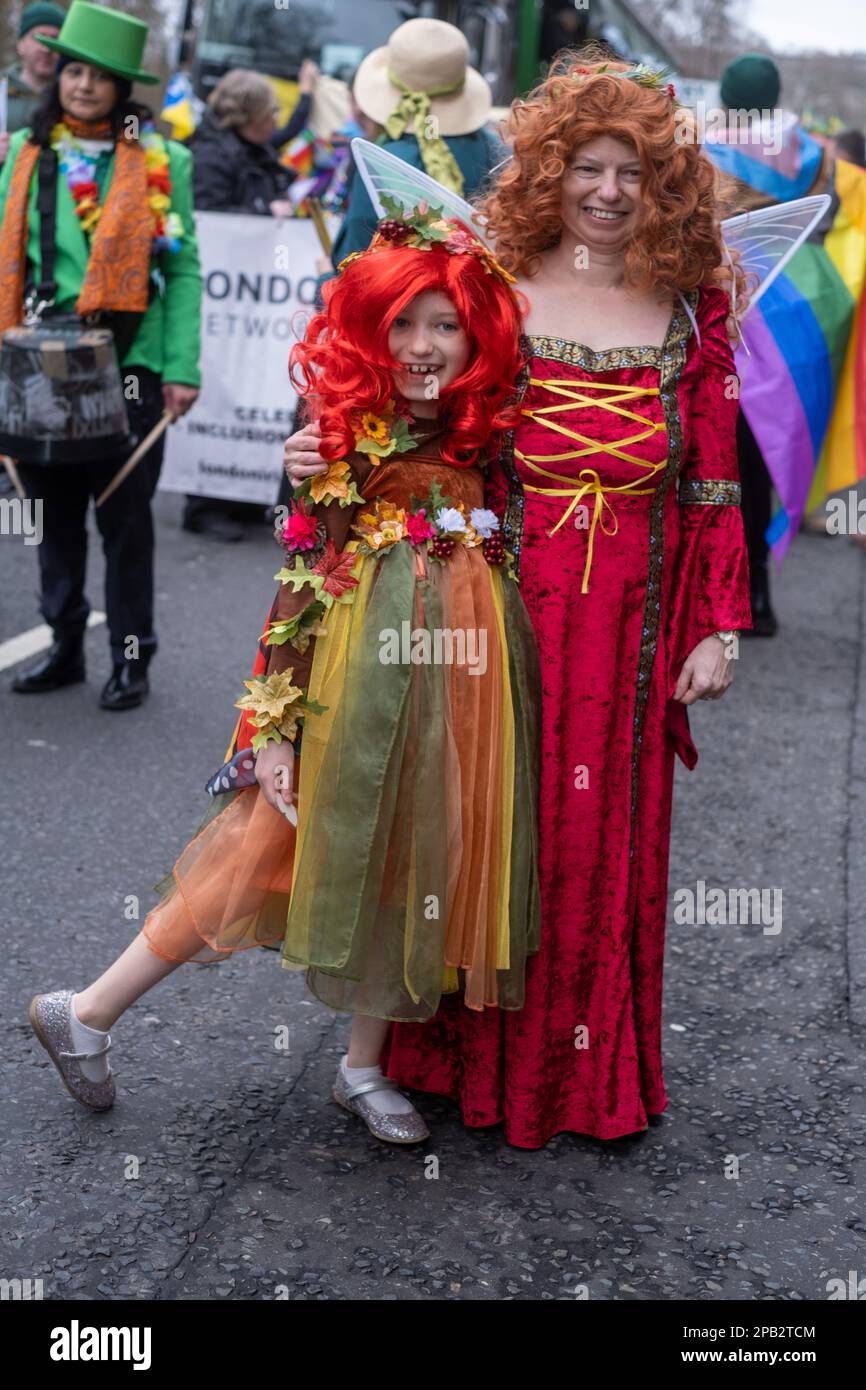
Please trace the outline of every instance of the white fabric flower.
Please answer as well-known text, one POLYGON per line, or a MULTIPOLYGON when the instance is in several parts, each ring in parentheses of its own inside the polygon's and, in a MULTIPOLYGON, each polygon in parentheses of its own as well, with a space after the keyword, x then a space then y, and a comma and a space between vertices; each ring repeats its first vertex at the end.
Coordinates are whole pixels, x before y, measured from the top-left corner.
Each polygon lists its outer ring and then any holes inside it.
POLYGON ((500 529, 499 519, 494 512, 484 508, 473 508, 470 514, 470 521, 472 526, 482 538, 487 539, 496 531, 500 529))
POLYGON ((443 506, 435 516, 435 522, 439 530, 448 534, 457 533, 464 533, 467 529, 466 519, 457 508, 443 506))

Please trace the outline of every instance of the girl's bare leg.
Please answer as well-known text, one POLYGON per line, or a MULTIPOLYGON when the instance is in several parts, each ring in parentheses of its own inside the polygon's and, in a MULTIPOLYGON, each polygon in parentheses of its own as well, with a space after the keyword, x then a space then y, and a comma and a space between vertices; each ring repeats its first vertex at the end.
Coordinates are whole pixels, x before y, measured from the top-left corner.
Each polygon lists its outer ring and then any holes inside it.
MULTIPOLYGON (((105 1031, 111 1028, 122 1013, 151 988, 175 970, 179 963, 165 960, 150 949, 145 935, 142 931, 102 975, 74 998, 75 1013, 80 1021, 87 1026, 105 1031)), ((200 960, 219 958, 206 947, 195 959, 200 960)))
POLYGON ((378 1066, 390 1024, 389 1021, 355 1013, 352 1026, 350 1041, 347 1057, 347 1066, 355 1068, 378 1066))

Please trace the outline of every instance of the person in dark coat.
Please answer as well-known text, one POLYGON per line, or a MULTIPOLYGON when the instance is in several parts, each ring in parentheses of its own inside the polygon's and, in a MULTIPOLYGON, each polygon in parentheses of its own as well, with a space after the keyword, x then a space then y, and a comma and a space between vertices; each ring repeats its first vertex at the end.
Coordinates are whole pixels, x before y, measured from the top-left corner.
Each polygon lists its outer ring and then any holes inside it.
MULTIPOLYGON (((291 215, 293 209, 287 193, 295 175, 278 159, 277 150, 306 125, 317 68, 307 63, 301 74, 301 99, 287 126, 277 129, 278 108, 273 88, 261 74, 242 69, 231 70, 221 79, 208 99, 208 108, 189 144, 194 161, 194 201, 197 210, 272 216, 291 215)), ((262 505, 187 494, 183 520, 184 529, 225 541, 240 541, 244 534, 237 518, 262 520, 266 514, 262 505)))

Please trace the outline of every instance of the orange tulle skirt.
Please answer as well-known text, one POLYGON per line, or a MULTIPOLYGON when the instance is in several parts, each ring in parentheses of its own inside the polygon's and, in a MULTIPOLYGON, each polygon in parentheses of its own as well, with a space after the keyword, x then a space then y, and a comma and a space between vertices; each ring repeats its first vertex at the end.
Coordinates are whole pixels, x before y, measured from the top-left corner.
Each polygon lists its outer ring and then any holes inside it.
POLYGON ((538 945, 539 915, 536 864, 536 807, 538 676, 534 637, 516 585, 484 560, 479 549, 460 548, 446 564, 435 564, 402 543, 384 557, 363 557, 353 603, 335 606, 316 645, 307 696, 327 707, 324 714, 307 717, 294 773, 298 826, 270 806, 256 785, 216 796, 203 823, 159 888, 165 897, 142 927, 150 948, 169 961, 216 960, 253 946, 279 948, 284 968, 305 970, 311 992, 333 1007, 400 1021, 431 1018, 443 993, 461 990, 468 1007, 521 1007, 525 959, 538 945), (452 648, 453 660, 440 660, 442 633, 484 633, 484 643, 452 648))

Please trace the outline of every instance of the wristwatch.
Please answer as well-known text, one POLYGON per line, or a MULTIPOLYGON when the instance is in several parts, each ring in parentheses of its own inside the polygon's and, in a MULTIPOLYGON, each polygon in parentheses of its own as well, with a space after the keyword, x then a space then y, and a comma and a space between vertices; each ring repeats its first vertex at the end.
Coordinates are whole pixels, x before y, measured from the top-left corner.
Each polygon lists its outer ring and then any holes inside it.
POLYGON ((727 644, 739 636, 739 630, 718 630, 714 634, 726 644, 727 644))

